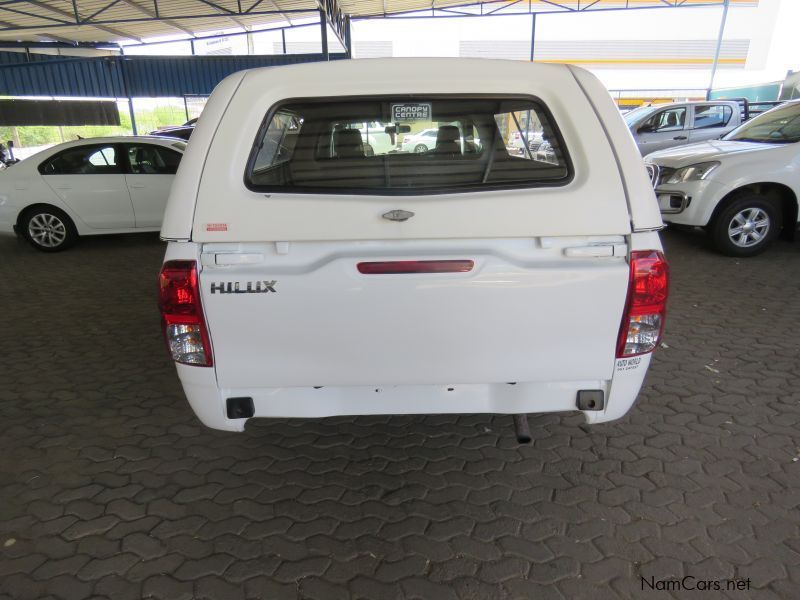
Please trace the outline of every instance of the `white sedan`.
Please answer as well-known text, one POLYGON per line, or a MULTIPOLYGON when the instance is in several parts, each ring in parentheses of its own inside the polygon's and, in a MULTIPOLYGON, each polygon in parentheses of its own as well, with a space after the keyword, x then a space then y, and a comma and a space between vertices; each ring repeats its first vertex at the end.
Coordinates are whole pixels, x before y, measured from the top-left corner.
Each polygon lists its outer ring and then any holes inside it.
POLYGON ((402 144, 402 151, 407 152, 422 153, 435 149, 438 130, 438 128, 427 128, 415 134, 411 134, 405 135, 402 144))
MULTIPOLYGON (((439 127, 425 129, 415 134, 411 134, 405 135, 402 141, 401 148, 401 152, 425 153, 436 149, 439 127)), ((467 152, 475 151, 468 149, 470 143, 475 144, 480 144, 480 141, 477 137, 473 139, 467 139, 467 152)), ((460 135, 458 139, 461 145, 462 151, 465 151, 465 141, 463 135, 460 135)))
POLYGON ((156 231, 160 229, 171 184, 186 146, 182 140, 151 136, 122 136, 78 140, 58 145, 38 153, 0 172, 0 234, 21 233, 38 251, 53 252, 63 250, 75 243, 79 236, 88 235, 156 231))

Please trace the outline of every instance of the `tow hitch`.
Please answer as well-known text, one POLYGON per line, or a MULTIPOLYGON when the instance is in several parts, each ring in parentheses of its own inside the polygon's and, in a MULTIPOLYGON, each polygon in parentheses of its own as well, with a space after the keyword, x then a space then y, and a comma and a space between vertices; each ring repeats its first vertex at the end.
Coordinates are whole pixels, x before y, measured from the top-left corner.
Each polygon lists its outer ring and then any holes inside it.
POLYGON ((532 439, 529 427, 528 418, 527 414, 514 414, 513 418, 517 442, 521 444, 526 444, 530 443, 532 439))

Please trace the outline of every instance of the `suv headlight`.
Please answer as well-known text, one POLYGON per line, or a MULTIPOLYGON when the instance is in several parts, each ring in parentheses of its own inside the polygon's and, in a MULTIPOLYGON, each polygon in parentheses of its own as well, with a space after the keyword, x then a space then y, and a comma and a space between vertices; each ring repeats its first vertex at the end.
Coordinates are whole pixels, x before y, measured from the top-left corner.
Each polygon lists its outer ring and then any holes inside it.
POLYGON ((721 164, 719 161, 711 161, 687 166, 676 170, 667 180, 665 183, 670 184, 706 179, 709 174, 721 164))

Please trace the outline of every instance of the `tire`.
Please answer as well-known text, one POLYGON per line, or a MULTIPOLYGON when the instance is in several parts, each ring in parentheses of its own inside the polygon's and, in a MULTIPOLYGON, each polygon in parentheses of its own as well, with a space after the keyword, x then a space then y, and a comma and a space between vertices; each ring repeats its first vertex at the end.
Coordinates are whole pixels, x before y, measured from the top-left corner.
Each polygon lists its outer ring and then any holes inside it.
POLYGON ((778 235, 782 226, 781 212, 777 205, 762 195, 750 193, 738 198, 723 208, 715 217, 709 229, 713 245, 718 251, 729 256, 744 257, 754 256, 764 251, 778 235))
POLYGON ((424 144, 419 144, 414 147, 414 153, 424 153, 428 151, 428 147, 424 144))
POLYGON ((71 247, 79 238, 74 224, 67 214, 57 208, 49 206, 39 206, 25 211, 20 220, 20 231, 27 241, 36 249, 43 252, 59 252, 71 247))

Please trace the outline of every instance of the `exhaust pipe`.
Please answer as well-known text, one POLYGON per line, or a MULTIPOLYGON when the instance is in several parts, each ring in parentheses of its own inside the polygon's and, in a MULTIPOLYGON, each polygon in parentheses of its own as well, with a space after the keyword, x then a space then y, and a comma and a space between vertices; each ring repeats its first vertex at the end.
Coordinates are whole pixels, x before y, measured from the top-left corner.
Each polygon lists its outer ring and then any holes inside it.
POLYGON ((521 444, 527 444, 531 442, 532 438, 529 427, 527 414, 514 414, 513 418, 517 442, 521 444))

